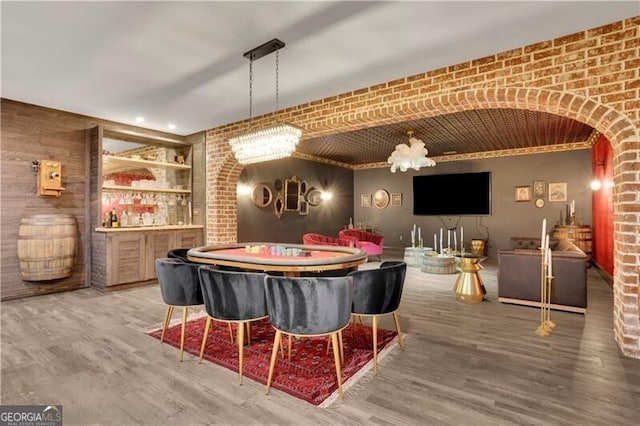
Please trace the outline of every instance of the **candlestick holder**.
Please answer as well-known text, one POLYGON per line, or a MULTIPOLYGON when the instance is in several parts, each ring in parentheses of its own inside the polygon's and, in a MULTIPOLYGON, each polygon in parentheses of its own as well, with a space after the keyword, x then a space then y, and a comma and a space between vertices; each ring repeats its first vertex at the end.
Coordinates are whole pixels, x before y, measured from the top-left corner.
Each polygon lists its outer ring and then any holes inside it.
POLYGON ((546 336, 550 335, 556 325, 551 319, 550 308, 552 276, 547 275, 548 267, 545 256, 545 248, 540 246, 541 260, 540 296, 540 325, 536 328, 535 333, 540 336, 546 336))
POLYGON ((552 276, 546 276, 547 286, 547 301, 545 321, 545 326, 550 331, 556 327, 556 323, 551 320, 551 310, 550 306, 551 296, 551 290, 552 284, 554 277, 552 276))
POLYGON ((422 248, 423 248, 423 240, 421 237, 419 240, 419 246, 417 247, 422 248))

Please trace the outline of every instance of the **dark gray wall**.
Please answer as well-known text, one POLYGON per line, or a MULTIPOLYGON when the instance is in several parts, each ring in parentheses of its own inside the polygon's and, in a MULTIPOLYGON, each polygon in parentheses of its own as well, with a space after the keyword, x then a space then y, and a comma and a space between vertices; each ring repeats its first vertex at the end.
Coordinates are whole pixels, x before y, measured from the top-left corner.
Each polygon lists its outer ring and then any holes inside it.
MULTIPOLYGON (((591 150, 576 151, 453 162, 439 163, 433 168, 424 168, 419 171, 412 171, 391 173, 388 168, 363 170, 354 172, 354 220, 376 226, 385 237, 385 246, 411 246, 410 231, 414 224, 421 227, 425 246, 433 246, 433 233, 439 233, 439 228, 450 228, 464 226, 467 251, 471 238, 489 238, 489 257, 497 257, 497 249, 508 247, 510 236, 540 236, 542 219, 547 218, 548 229, 560 220, 560 212, 564 210, 566 202, 549 202, 546 194, 544 208, 536 208, 533 200, 526 202, 515 202, 515 186, 526 185, 532 186, 533 180, 544 180, 547 184, 551 182, 567 182, 568 201, 575 199, 577 221, 587 225, 591 225, 591 191, 589 187, 591 176, 591 150), (458 173, 492 171, 492 214, 488 216, 413 216, 412 179, 414 175, 458 173), (379 189, 384 189, 391 193, 402 193, 403 203, 401 207, 389 207, 381 210, 374 207, 361 207, 360 194, 372 194, 379 189)), ((451 188, 450 191, 457 191, 460 197, 465 197, 464 188, 451 188)))
POLYGON ((308 186, 323 189, 326 180, 327 189, 332 192, 333 198, 315 207, 309 206, 309 215, 301 215, 297 212, 284 212, 279 220, 276 216, 272 202, 268 207, 262 208, 255 206, 248 195, 238 195, 238 242, 258 242, 301 243, 303 233, 312 232, 336 237, 340 228, 349 223, 349 218, 353 216, 353 171, 310 161, 291 158, 245 166, 238 181, 250 185, 267 184, 274 193, 275 199, 274 180, 283 179, 296 175, 298 179, 306 181, 308 186))

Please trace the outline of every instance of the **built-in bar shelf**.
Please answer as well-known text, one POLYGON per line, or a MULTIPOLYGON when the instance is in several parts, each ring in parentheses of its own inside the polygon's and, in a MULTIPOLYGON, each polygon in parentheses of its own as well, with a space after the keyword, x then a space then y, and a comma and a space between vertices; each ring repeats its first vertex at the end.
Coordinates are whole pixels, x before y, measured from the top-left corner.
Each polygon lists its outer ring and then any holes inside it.
POLYGON ((107 155, 103 155, 102 162, 103 175, 120 172, 129 171, 135 168, 160 168, 178 170, 189 170, 192 168, 188 165, 180 164, 168 162, 154 161, 107 155))
POLYGON ((185 194, 189 194, 192 192, 187 189, 172 189, 150 188, 143 188, 126 186, 110 185, 103 185, 102 188, 103 191, 108 190, 118 191, 139 192, 147 192, 164 193, 185 194))

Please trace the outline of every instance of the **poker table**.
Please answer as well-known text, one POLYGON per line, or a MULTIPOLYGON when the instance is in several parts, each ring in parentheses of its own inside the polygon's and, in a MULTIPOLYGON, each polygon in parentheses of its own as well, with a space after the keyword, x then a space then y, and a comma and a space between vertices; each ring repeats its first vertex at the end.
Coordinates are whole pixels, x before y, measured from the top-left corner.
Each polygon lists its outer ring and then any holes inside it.
POLYGON ((317 272, 352 268, 367 262, 367 253, 357 248, 338 246, 290 244, 283 244, 260 242, 253 242, 249 243, 242 243, 204 246, 190 249, 186 254, 189 261, 200 263, 234 267, 243 269, 268 272, 273 271, 282 272, 290 276, 297 276, 301 272, 317 272), (272 247, 277 247, 285 254, 274 254, 272 247))

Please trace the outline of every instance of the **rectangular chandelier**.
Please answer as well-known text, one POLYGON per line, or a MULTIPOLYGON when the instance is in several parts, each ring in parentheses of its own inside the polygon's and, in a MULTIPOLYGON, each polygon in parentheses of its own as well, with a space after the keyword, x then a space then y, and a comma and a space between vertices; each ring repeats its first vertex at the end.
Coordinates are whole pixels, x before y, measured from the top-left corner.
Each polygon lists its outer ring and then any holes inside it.
MULTIPOLYGON (((294 152, 302 133, 302 129, 286 123, 278 123, 269 127, 257 130, 229 139, 230 146, 239 164, 248 164, 273 160, 288 157, 294 152)), ((243 54, 249 61, 249 124, 252 118, 253 90, 253 61, 276 51, 276 111, 279 111, 279 50, 286 44, 276 38, 243 54)))
POLYGON ((248 133, 229 139, 229 143, 234 154, 237 160, 240 164, 248 164, 273 160, 288 157, 294 152, 302 133, 301 129, 292 125, 283 123, 280 123, 273 126, 248 133))

